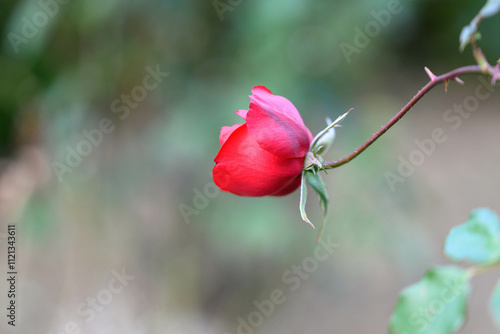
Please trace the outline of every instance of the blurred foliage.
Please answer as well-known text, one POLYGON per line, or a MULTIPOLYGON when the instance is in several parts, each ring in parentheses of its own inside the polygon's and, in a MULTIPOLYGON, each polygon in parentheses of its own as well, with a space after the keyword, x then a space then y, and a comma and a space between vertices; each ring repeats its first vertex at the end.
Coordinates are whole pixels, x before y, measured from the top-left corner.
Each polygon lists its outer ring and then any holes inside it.
MULTIPOLYGON (((404 289, 400 295, 390 322, 390 333, 420 333, 451 334, 456 332, 464 325, 467 312, 467 307, 471 285, 471 279, 475 276, 490 270, 494 267, 499 265, 499 251, 500 225, 497 214, 490 209, 482 208, 472 211, 470 218, 464 224, 454 227, 447 237, 444 252, 455 261, 467 260, 479 266, 463 269, 457 266, 435 267, 426 272, 422 280, 404 289)), ((496 323, 498 320, 498 288, 495 288, 490 298, 491 312, 496 323)))
POLYGON ((490 305, 492 313, 495 323, 498 328, 500 328, 500 279, 495 286, 495 287, 491 296, 490 305))
MULTIPOLYGON (((52 9, 56 13, 15 49, 11 34, 22 36, 27 22, 43 11, 39 0, 8 0, 0 2, 0 155, 4 161, 16 161, 25 147, 36 146, 45 154, 51 179, 43 189, 36 188, 19 219, 20 231, 25 240, 23 277, 27 277, 23 297, 40 296, 36 301, 26 300, 23 305, 45 305, 47 300, 62 305, 27 311, 25 318, 39 317, 26 332, 45 330, 60 331, 74 305, 102 287, 102 275, 125 264, 137 277, 127 304, 137 317, 121 316, 121 320, 145 327, 144 332, 162 332, 177 322, 195 323, 194 316, 179 320, 178 313, 210 315, 212 328, 234 328, 236 317, 252 310, 254 297, 280 286, 282 272, 310 255, 315 246, 315 233, 299 218, 298 193, 285 198, 243 198, 224 193, 217 194, 185 221, 178 208, 181 203, 195 208, 196 190, 203 193, 212 184, 211 171, 218 148, 220 127, 240 121, 233 112, 248 107, 251 87, 262 84, 293 102, 313 134, 324 128, 326 115, 335 118, 352 107, 356 109, 338 132, 332 157, 351 150, 382 124, 428 79, 422 69, 427 65, 437 74, 474 61, 469 51, 458 53, 458 33, 483 4, 482 0, 401 1, 402 11, 348 63, 338 46, 342 42, 353 43, 356 26, 361 28, 374 19, 371 12, 387 9, 386 0, 318 1, 295 0, 283 2, 261 0, 243 1, 220 19, 212 1, 186 0, 71 0, 52 9), (83 132, 98 129, 103 118, 109 118, 115 128, 59 182, 50 164, 65 161, 69 152, 87 139, 83 132), (170 74, 121 120, 111 104, 142 86, 148 67, 157 67, 170 74)), ((413 215, 428 197, 417 200, 419 190, 405 186, 395 195, 389 193, 382 177, 407 128, 393 129, 393 139, 382 138, 377 149, 369 150, 351 167, 325 177, 331 204, 325 236, 342 239, 338 256, 297 293, 285 317, 296 332, 309 332, 308 323, 297 320, 308 310, 297 308, 298 300, 319 296, 311 310, 336 310, 339 302, 356 309, 369 305, 364 322, 371 331, 376 318, 383 329, 393 301, 386 302, 385 314, 376 314, 379 308, 365 302, 369 293, 393 297, 397 287, 387 274, 396 272, 405 278, 420 274, 435 253, 428 227, 421 227, 413 215), (360 279, 383 289, 361 287, 360 279)), ((500 16, 482 23, 483 39, 480 44, 486 55, 499 56, 500 46, 496 40, 500 16)), ((307 202, 311 220, 322 220, 315 200, 307 202)), ((20 189, 30 178, 19 177, 20 189)))
MULTIPOLYGON (((0 100, 2 127, 0 145, 2 154, 12 153, 18 145, 35 140, 19 133, 29 114, 33 114, 43 128, 42 134, 63 135, 54 141, 65 139, 81 127, 82 118, 87 119, 89 114, 109 115, 109 104, 115 97, 133 87, 147 65, 158 64, 172 72, 173 82, 161 87, 156 108, 168 114, 186 107, 188 113, 202 108, 212 115, 219 110, 232 110, 234 104, 245 105, 244 96, 236 101, 230 101, 257 83, 269 86, 305 105, 331 109, 336 106, 342 108, 371 85, 376 85, 383 73, 419 69, 426 65, 445 70, 472 61, 468 54, 460 55, 457 51, 458 34, 483 1, 433 1, 401 2, 402 12, 392 17, 391 22, 359 55, 354 55, 352 63, 347 65, 338 46, 341 41, 352 43, 355 26, 363 28, 366 23, 373 20, 370 10, 381 11, 387 6, 386 1, 369 1, 333 2, 296 0, 278 4, 264 1, 243 2, 230 12, 225 12, 222 23, 210 1, 107 1, 104 5, 96 1, 74 1, 48 8, 48 18, 27 41, 14 46, 10 34, 22 35, 23 27, 42 9, 39 2, 32 0, 2 2, 0 27, 3 38, 0 66, 2 73, 0 100), (360 86, 360 93, 352 90, 356 86, 360 86)), ((500 46, 495 41, 495 27, 500 17, 484 23, 484 52, 494 55, 500 54, 500 46)), ((219 123, 220 119, 214 119, 210 126, 219 123)))
POLYGON ((398 300, 395 311, 391 319, 390 329, 389 333, 421 333, 450 334, 454 333, 464 324, 466 315, 466 303, 470 288, 467 279, 467 272, 461 268, 453 267, 440 267, 429 270, 421 281, 405 289, 401 294, 398 300))
POLYGON ((484 264, 493 263, 500 260, 500 224, 498 220, 498 216, 490 210, 486 209, 478 209, 473 211, 469 220, 465 223, 452 229, 446 240, 445 249, 447 256, 456 261, 467 260, 474 263, 484 264))

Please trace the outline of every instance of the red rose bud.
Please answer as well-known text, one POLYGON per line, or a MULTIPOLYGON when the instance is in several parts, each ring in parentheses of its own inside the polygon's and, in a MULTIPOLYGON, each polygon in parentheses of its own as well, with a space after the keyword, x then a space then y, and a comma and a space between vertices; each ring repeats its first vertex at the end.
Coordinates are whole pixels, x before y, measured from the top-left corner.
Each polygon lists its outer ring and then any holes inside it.
POLYGON ((223 191, 227 191, 240 196, 284 196, 296 190, 300 185, 304 159, 309 149, 313 138, 309 130, 304 124, 298 111, 290 101, 283 97, 272 94, 270 90, 262 86, 257 86, 252 89, 249 110, 237 110, 237 114, 247 121, 243 124, 237 124, 230 127, 222 127, 220 135, 221 148, 214 160, 216 164, 213 170, 213 177, 215 182, 223 191))

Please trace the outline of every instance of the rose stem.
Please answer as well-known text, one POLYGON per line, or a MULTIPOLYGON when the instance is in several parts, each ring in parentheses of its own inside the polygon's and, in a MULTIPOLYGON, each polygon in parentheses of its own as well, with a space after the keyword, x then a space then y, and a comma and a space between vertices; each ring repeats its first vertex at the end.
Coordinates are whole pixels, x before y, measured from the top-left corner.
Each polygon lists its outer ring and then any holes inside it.
MULTIPOLYGON (((458 75, 476 73, 484 73, 483 69, 478 65, 471 65, 458 68, 442 75, 436 76, 429 70, 425 68, 427 73, 430 77, 430 81, 409 101, 389 122, 383 126, 359 147, 350 154, 343 158, 332 162, 325 162, 323 166, 327 169, 336 168, 349 162, 359 155, 396 123, 430 90, 439 83, 446 83, 450 80, 454 80, 462 84, 463 83, 458 77, 458 75)), ((488 68, 489 73, 492 68, 488 68)))

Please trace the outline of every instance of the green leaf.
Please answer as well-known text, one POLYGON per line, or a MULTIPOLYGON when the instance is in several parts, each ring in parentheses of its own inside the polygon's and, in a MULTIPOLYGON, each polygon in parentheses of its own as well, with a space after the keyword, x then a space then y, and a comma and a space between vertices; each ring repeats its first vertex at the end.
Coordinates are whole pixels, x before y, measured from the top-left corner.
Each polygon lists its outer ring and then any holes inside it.
POLYGON ((390 334, 418 333, 441 334, 453 333, 463 325, 466 315, 466 302, 470 288, 469 284, 467 271, 457 267, 436 267, 428 271, 421 281, 408 287, 402 291, 398 299, 394 312, 391 316, 389 330, 390 334))
POLYGON ((498 328, 500 328, 500 280, 499 280, 496 285, 493 291, 490 301, 490 307, 493 317, 498 328))
POLYGON ((473 211, 468 221, 461 225, 457 226, 452 229, 447 237, 444 250, 447 256, 456 261, 467 260, 474 263, 483 264, 491 263, 500 259, 500 224, 497 216, 492 210, 481 208, 473 211))
POLYGON ((300 198, 300 206, 299 204, 301 216, 304 221, 308 223, 314 228, 315 228, 308 218, 305 210, 307 198, 307 186, 305 180, 305 175, 307 171, 303 170, 302 173, 301 177, 300 198))
POLYGON ((321 236, 323 229, 325 225, 326 219, 328 212, 328 204, 329 200, 325 185, 319 174, 320 173, 315 173, 311 171, 305 171, 306 180, 311 186, 319 196, 320 200, 320 205, 323 211, 323 220, 320 229, 319 228, 317 239, 319 240, 321 236))

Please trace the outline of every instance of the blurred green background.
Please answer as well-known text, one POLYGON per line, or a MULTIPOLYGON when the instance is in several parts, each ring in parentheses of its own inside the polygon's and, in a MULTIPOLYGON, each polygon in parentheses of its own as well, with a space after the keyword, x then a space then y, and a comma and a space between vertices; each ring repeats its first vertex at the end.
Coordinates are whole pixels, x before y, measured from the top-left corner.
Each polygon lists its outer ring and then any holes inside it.
MULTIPOLYGON (((348 58, 341 52, 341 42, 355 46, 356 28, 362 29, 393 1, 380 0, 324 1, 172 1, 25 0, 0 2, 0 255, 6 253, 6 224, 16 224, 18 261, 18 331, 25 333, 69 333, 75 328, 91 333, 384 333, 400 289, 418 280, 429 266, 447 261, 442 255, 443 239, 451 227, 465 221, 473 208, 487 205, 498 212, 500 118, 498 93, 494 93, 454 130, 442 119, 445 111, 474 93, 480 82, 477 75, 463 77, 466 85, 451 84, 448 94, 436 87, 415 109, 359 158, 323 177, 331 196, 330 213, 324 238, 339 244, 334 253, 315 267, 294 291, 282 276, 314 255, 316 232, 300 219, 297 193, 281 198, 244 198, 216 191, 211 176, 220 127, 240 122, 234 111, 248 108, 251 87, 261 84, 294 102, 313 135, 325 127, 325 117, 335 118, 351 107, 356 108, 338 130, 336 142, 325 158, 332 160, 350 153, 391 117, 427 82, 424 65, 439 74, 473 62, 470 46, 462 55, 458 50, 458 34, 484 4, 484 0, 401 1, 396 14, 348 58), (407 158, 416 147, 414 141, 426 139, 436 127, 443 128, 448 139, 392 191, 384 176, 387 171, 398 173, 399 157, 407 158), (275 289, 283 291, 286 300, 260 321, 256 304, 268 299, 275 289), (131 277, 118 291, 110 285, 122 271, 131 277), (257 324, 249 329, 241 327, 241 319, 257 324), (75 150, 86 153, 75 157, 75 150)), ((478 281, 468 322, 462 333, 492 332, 485 297, 494 284, 494 274, 478 281)), ((500 55, 500 16, 483 21, 481 47, 493 63, 500 55)), ((308 204, 309 217, 319 222, 321 214, 313 193, 308 204)), ((7 305, 5 279, 0 280, 1 309, 7 305)), ((2 312, 1 331, 12 331, 2 312)), ((0 266, 6 268, 4 254, 0 266)))

